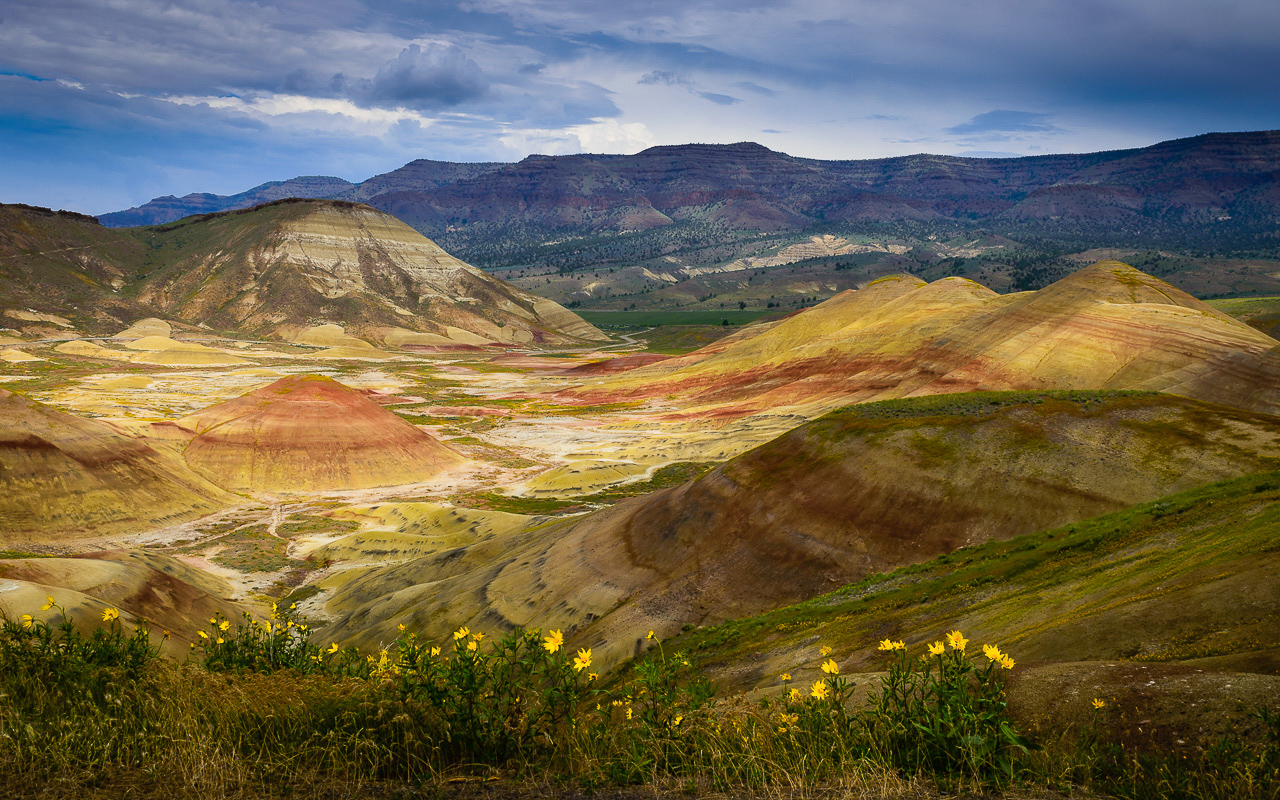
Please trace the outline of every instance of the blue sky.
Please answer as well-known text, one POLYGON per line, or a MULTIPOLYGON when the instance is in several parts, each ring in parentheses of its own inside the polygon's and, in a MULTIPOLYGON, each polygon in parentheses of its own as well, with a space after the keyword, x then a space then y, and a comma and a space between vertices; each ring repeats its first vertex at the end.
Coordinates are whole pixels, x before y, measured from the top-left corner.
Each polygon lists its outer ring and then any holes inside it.
POLYGON ((1072 0, 841 0, 654 0, 601 3, 596 0, 263 0, 42 0, 0 3, 0 200, 99 213, 136 205, 158 195, 206 191, 229 195, 269 180, 324 173, 358 181, 418 158, 464 161, 515 161, 531 153, 634 152, 656 144, 753 141, 800 157, 865 158, 925 152, 956 154, 1033 154, 1126 148, 1211 131, 1280 128, 1280 4, 1272 0, 1072 0))

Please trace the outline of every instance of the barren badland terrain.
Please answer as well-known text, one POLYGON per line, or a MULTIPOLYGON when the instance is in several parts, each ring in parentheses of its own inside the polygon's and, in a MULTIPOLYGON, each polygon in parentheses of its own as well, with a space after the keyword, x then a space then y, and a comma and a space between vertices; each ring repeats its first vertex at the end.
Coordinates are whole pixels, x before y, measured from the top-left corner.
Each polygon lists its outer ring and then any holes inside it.
MULTIPOLYGON (((721 690, 768 698, 842 674, 870 686, 885 669, 882 650, 920 652, 953 629, 1012 654, 1009 707, 1025 730, 1047 735, 1083 726, 1089 701, 1117 710, 1111 724, 1127 744, 1187 752, 1235 729, 1226 716, 1280 696, 1280 351, 1266 299, 1208 302, 1120 259, 1086 256, 1041 288, 1013 291, 1009 281, 876 268, 747 325, 710 325, 673 334, 657 324, 611 335, 558 302, 534 294, 541 273, 513 285, 456 258, 401 220, 356 201, 422 209, 423 163, 379 190, 317 182, 314 192, 365 191, 353 200, 287 200, 140 227, 108 228, 79 215, 18 206, 0 207, 0 604, 13 629, 66 619, 83 630, 164 630, 163 652, 177 661, 207 652, 232 620, 272 627, 282 612, 324 650, 384 664, 415 640, 453 648, 536 629, 546 651, 585 654, 591 681, 612 682, 649 657, 673 653, 721 690)), ((901 212, 925 222, 946 214, 933 199, 902 194, 944 165, 887 162, 883 190, 837 207, 846 215, 901 212)), ((789 254, 731 255, 737 275, 818 258, 907 252, 818 234, 789 254)), ((456 198, 490 172, 512 181, 549 166, 533 160, 516 168, 485 164, 439 178, 437 194, 456 198)), ((617 225, 644 231, 674 224, 651 203, 608 209, 617 225)), ((1006 220, 1077 195, 1052 186, 992 209, 1006 220)), ((1091 174, 1151 161, 1153 154, 1132 152, 1057 166, 1091 174)), ((712 203, 721 219, 750 205, 738 195, 712 203)), ((825 173, 792 159, 783 164, 817 182, 825 173)), ((654 287, 692 278, 664 278, 647 265, 654 287)), ((687 155, 659 149, 647 161, 687 155)))

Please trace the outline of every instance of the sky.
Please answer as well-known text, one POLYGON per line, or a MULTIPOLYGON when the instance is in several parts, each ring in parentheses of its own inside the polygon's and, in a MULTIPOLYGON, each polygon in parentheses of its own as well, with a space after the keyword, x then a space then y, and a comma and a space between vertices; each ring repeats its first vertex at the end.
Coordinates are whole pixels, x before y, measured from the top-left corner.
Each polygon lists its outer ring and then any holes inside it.
POLYGON ((141 204, 156 196, 201 192, 234 194, 267 181, 327 174, 357 182, 419 158, 453 161, 517 161, 530 154, 633 153, 657 144, 756 142, 794 156, 854 160, 925 152, 961 155, 1029 155, 1139 147, 1203 132, 1280 129, 1280 3, 1272 0, 754 0, 418 0, 0 0, 0 200, 97 214, 141 204))

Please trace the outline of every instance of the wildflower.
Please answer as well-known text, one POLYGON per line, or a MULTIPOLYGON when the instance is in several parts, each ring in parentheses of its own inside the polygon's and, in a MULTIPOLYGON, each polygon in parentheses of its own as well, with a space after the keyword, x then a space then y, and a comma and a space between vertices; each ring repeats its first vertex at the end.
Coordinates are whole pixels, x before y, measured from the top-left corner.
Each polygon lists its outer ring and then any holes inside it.
POLYGON ((831 654, 832 648, 824 645, 819 649, 820 656, 825 657, 831 654))
POLYGON ((461 640, 465 638, 470 635, 470 631, 468 627, 464 626, 454 632, 453 637, 455 641, 461 640))
POLYGON ((784 682, 788 682, 792 680, 792 677, 790 673, 783 673, 781 676, 781 680, 784 682))
POLYGON ((296 610, 297 606, 296 601, 295 603, 291 603, 290 608, 290 610, 296 610))
POLYGON ((673 725, 676 727, 680 726, 683 720, 683 715, 677 715, 673 721, 673 725))
POLYGON ((620 707, 623 703, 623 701, 615 699, 610 703, 614 707, 620 707))
POLYGON ((473 652, 477 651, 478 645, 477 641, 473 640, 467 643, 467 650, 473 652))
POLYGON ((929 645, 928 647, 930 655, 941 656, 944 652, 944 646, 943 642, 939 641, 929 645))
POLYGON ((27 614, 23 614, 21 617, 21 621, 24 628, 29 629, 33 627, 34 623, 34 619, 31 615, 27 614))
POLYGON ((484 638, 485 634, 479 632, 475 632, 477 633, 472 634, 474 640, 478 642, 484 638))
POLYGON ((594 681, 598 679, 598 673, 588 673, 588 681, 594 681))
POLYGON ((46 596, 46 602, 41 608, 41 610, 48 610, 55 605, 55 600, 53 596, 46 596))
POLYGON ((881 651, 892 651, 894 648, 894 643, 889 639, 885 639, 880 642, 877 649, 881 651))
POLYGON ((954 630, 946 634, 947 643, 954 649, 964 653, 968 641, 959 630, 954 630))
POLYGON ((198 631, 198 635, 202 638, 208 640, 209 636, 206 632, 202 630, 203 631, 198 631))
POLYGON ((821 668, 824 673, 834 675, 838 675, 839 671, 839 665, 832 659, 828 659, 822 664, 821 668))
POLYGON ((998 646, 992 645, 983 645, 983 653, 991 662, 1001 662, 1007 657, 999 650, 998 646))
POLYGON ((216 618, 211 617, 209 620, 209 624, 212 625, 216 625, 218 621, 217 620, 216 618))
POLYGON ((573 667, 575 671, 580 671, 591 666, 591 661, 592 655, 590 649, 579 649, 576 657, 573 663, 573 667))
POLYGON ((551 631, 548 635, 544 637, 543 648, 549 653, 555 654, 563 645, 563 634, 561 630, 557 629, 551 631))
POLYGON ((406 630, 406 626, 402 623, 399 623, 397 627, 399 632, 403 632, 406 630))
POLYGON ((112 607, 110 608, 106 608, 102 613, 101 621, 108 622, 113 621, 118 619, 119 615, 118 609, 112 607))
POLYGON ((811 697, 820 700, 826 700, 829 696, 829 690, 826 683, 822 678, 812 684, 811 691, 811 697))
POLYGON ((1092 705, 1094 709, 1101 709, 1105 707, 1106 703, 1102 700, 1098 698, 1094 698, 1092 701, 1092 705))
POLYGON ((216 640, 216 644, 220 645, 225 643, 225 641, 222 637, 218 637, 216 640))
POLYGON ((230 625, 230 621, 224 620, 219 625, 220 630, 224 632, 228 631, 230 625))
POLYGON ((439 656, 441 652, 441 648, 438 646, 433 646, 430 651, 430 655, 433 657, 439 656))
POLYGON ((1004 655, 1000 661, 1001 666, 1005 669, 1011 670, 1015 666, 1015 662, 1009 655, 1004 655))
POLYGON ((789 698, 791 702, 798 702, 802 699, 802 695, 799 689, 793 687, 789 693, 789 698))
POLYGON ((646 638, 649 640, 653 640, 655 637, 655 631, 653 630, 649 630, 646 638))
POLYGON ((628 706, 625 711, 626 719, 631 720, 633 717, 633 710, 631 706, 628 706))

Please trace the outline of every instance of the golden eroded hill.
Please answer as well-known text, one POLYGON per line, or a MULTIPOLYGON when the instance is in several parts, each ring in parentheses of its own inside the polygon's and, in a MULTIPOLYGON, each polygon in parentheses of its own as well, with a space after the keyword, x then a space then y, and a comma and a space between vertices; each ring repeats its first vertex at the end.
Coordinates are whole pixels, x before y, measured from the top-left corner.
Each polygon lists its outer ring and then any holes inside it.
POLYGON ((1167 392, 1269 413, 1280 413, 1280 343, 1164 282, 1117 261, 1100 261, 1040 291, 1001 295, 964 278, 948 278, 929 284, 908 275, 883 278, 858 291, 847 291, 809 310, 688 355, 584 385, 571 394, 585 402, 667 397, 689 415, 732 417, 793 406, 810 415, 851 402, 978 390, 1135 389, 1167 392))
POLYGON ((462 623, 482 630, 520 625, 573 629, 582 645, 601 648, 612 659, 630 655, 630 643, 651 628, 668 635, 684 626, 757 613, 819 594, 869 575, 987 540, 1004 539, 1123 508, 1167 493, 1280 466, 1280 419, 1156 393, 977 393, 853 406, 802 426, 690 482, 574 519, 549 524, 365 573, 336 588, 326 608, 337 619, 326 634, 370 645, 394 636, 370 620, 405 621, 438 637, 462 623))
POLYGON ((324 201, 292 201, 181 222, 159 229, 151 261, 159 266, 142 281, 137 299, 167 316, 204 326, 293 339, 322 324, 342 325, 351 333, 396 345, 569 343, 607 337, 560 305, 517 289, 453 257, 396 218, 362 205, 324 201))
POLYGON ((0 206, 0 325, 37 338, 112 334, 144 317, 163 317, 195 331, 242 334, 304 342, 333 326, 396 347, 458 348, 489 344, 574 344, 607 338, 591 325, 554 302, 518 289, 453 257, 396 218, 362 205, 347 202, 287 200, 241 211, 200 216, 153 228, 107 229, 90 217, 23 206, 0 206))
POLYGON ((422 482, 467 460, 427 433, 376 404, 365 395, 325 376, 288 376, 238 398, 196 412, 172 423, 192 437, 184 452, 187 463, 229 490, 250 492, 302 492, 357 489, 422 482))
POLYGON ((127 529, 162 525, 199 517, 235 502, 236 498, 191 470, 177 454, 126 434, 107 424, 58 411, 0 388, 0 535, 12 542, 109 535, 127 529))

